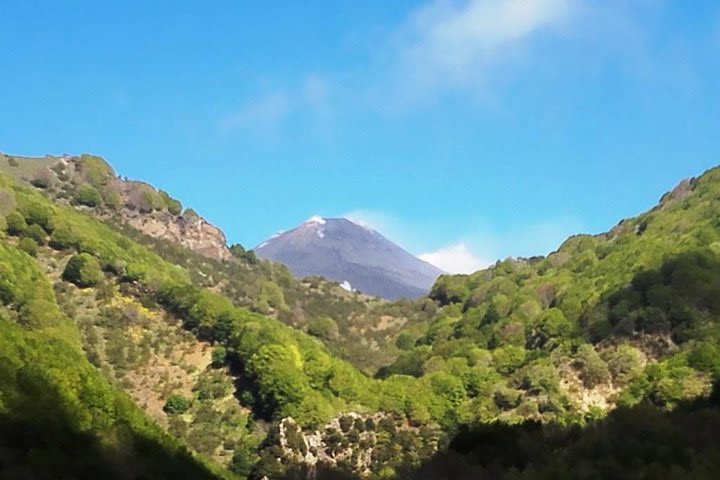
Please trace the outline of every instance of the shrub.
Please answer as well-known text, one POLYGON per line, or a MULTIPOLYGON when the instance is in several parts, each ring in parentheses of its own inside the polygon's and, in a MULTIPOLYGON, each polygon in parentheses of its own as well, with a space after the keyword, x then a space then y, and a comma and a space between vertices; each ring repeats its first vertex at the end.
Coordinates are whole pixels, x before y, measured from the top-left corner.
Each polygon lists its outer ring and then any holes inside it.
POLYGON ((8 215, 16 209, 16 201, 14 192, 9 188, 0 186, 0 215, 8 215))
POLYGON ((7 162, 9 166, 14 167, 18 167, 19 165, 18 161, 13 157, 7 157, 7 162))
POLYGON ((106 206, 114 211, 119 210, 123 204, 123 200, 120 194, 117 190, 113 185, 109 185, 102 189, 101 194, 104 202, 106 206))
POLYGON ((52 219, 53 221, 53 210, 48 204, 37 200, 34 198, 23 197, 25 198, 19 198, 19 203, 18 205, 20 213, 22 213, 28 225, 34 224, 38 225, 49 233, 53 230, 52 219))
POLYGON ((27 224, 25 219, 23 215, 18 212, 12 212, 6 217, 7 229, 7 233, 18 236, 24 233, 27 228, 27 224))
POLYGON ((212 352, 212 366, 216 368, 222 367, 226 363, 227 351, 225 347, 221 346, 216 346, 212 352))
POLYGON ((91 207, 95 207, 103 203, 102 197, 98 190, 93 186, 84 182, 76 187, 73 194, 73 200, 78 204, 91 207))
POLYGON ((72 248, 79 249, 80 242, 76 235, 74 235, 69 227, 62 226, 53 231, 49 242, 49 246, 57 250, 64 250, 72 248))
POLYGON ((181 414, 187 411, 190 405, 189 400, 178 394, 171 394, 168 398, 163 408, 164 411, 169 414, 181 414))
POLYGON ((162 196, 151 186, 144 183, 136 182, 132 187, 127 200, 127 206, 142 213, 150 213, 154 211, 161 210, 166 206, 162 196))
POLYGON ((501 386, 494 392, 493 399, 494 403, 500 408, 504 410, 508 410, 516 407, 520 404, 522 397, 522 392, 505 386, 501 386))
POLYGON ((325 316, 311 319, 308 328, 308 333, 319 338, 329 339, 337 334, 337 324, 332 318, 325 316))
POLYGON ((354 423, 354 421, 352 417, 348 416, 342 416, 339 420, 339 425, 342 431, 342 432, 347 433, 352 427, 354 423))
POLYGON ((53 184, 55 179, 54 175, 52 171, 46 167, 44 167, 35 173, 30 183, 35 187, 45 189, 51 187, 53 184))
POLYGON ((395 343, 397 347, 402 350, 408 350, 412 349, 415 344, 415 340, 414 340, 413 336, 406 332, 402 332, 397 338, 395 343))
POLYGON ((68 263, 63 273, 63 279, 72 283, 81 288, 85 288, 94 286, 102 280, 103 276, 99 263, 96 258, 89 254, 85 253, 81 253, 72 257, 68 263))
POLYGON ((37 242, 31 238, 27 237, 22 237, 18 244, 18 248, 23 251, 34 257, 37 253, 39 247, 37 242))
POLYGON ((24 233, 24 235, 30 239, 34 240, 38 244, 45 244, 46 232, 39 225, 33 224, 28 227, 24 233))
POLYGON ((160 190, 159 194, 164 202, 165 206, 170 213, 174 215, 180 215, 182 212, 182 206, 181 202, 171 197, 167 192, 160 190))
POLYGON ((96 187, 100 187, 106 184, 115 177, 115 173, 110 165, 100 157, 87 154, 83 154, 77 161, 77 168, 82 178, 87 182, 96 187))

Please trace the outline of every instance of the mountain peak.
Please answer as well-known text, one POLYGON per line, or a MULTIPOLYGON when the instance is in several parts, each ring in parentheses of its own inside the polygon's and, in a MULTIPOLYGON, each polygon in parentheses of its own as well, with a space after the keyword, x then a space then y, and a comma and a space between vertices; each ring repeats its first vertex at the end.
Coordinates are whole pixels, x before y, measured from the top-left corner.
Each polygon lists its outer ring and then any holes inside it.
POLYGON ((326 219, 320 216, 315 215, 306 220, 304 224, 307 225, 317 224, 318 225, 322 225, 326 224, 326 219))
POLYGON ((322 276, 362 292, 390 299, 419 297, 428 292, 434 281, 442 272, 434 266, 417 258, 372 229, 346 218, 331 218, 313 216, 294 229, 273 236, 256 247, 255 252, 260 257, 284 263, 297 277, 312 276, 322 276))

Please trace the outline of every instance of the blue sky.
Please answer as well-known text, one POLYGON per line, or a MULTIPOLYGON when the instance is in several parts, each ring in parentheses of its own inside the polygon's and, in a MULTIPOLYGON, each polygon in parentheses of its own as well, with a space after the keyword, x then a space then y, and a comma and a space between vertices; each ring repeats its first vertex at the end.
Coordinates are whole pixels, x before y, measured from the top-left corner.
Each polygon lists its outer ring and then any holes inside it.
POLYGON ((290 228, 311 216, 348 216, 368 223, 410 250, 451 271, 468 271, 501 257, 548 253, 571 233, 605 231, 620 219, 644 211, 683 177, 696 175, 720 161, 720 3, 708 0, 483 0, 247 2, 242 1, 66 2, 7 1, 0 8, 0 151, 31 155, 91 152, 105 156, 123 176, 147 180, 168 191, 224 229, 230 240, 252 247, 277 230, 290 228))

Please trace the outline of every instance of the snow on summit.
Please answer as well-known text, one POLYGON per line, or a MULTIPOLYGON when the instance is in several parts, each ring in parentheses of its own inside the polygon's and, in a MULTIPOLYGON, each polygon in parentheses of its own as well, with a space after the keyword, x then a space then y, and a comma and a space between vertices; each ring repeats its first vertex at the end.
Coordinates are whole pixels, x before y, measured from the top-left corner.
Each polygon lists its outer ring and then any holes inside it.
POLYGON ((326 221, 323 217, 319 216, 312 216, 304 223, 308 224, 312 224, 325 225, 326 221))

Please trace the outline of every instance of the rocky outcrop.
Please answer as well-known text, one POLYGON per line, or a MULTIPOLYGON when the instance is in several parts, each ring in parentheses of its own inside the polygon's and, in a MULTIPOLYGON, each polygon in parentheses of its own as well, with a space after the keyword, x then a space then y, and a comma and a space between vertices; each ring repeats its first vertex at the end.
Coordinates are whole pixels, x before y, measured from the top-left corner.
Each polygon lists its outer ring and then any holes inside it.
POLYGON ((167 212, 140 213, 129 209, 122 209, 121 217, 125 223, 149 236, 166 240, 179 244, 193 251, 213 259, 222 260, 230 259, 231 255, 226 243, 226 238, 223 231, 209 223, 201 217, 193 215, 173 215, 167 212))
POLYGON ((690 179, 684 179, 671 191, 665 194, 660 201, 660 208, 663 209, 674 203, 682 200, 688 197, 693 190, 696 182, 694 178, 690 179))
POLYGON ((104 219, 117 219, 148 236, 173 242, 207 257, 219 260, 228 260, 232 255, 227 245, 224 233, 191 210, 182 211, 182 204, 165 192, 147 183, 119 177, 111 165, 101 158, 93 155, 84 154, 79 156, 48 156, 41 158, 21 158, 26 165, 23 171, 29 172, 23 180, 36 187, 42 189, 60 203, 68 203, 104 219))
POLYGON ((281 461, 287 464, 305 465, 309 479, 314 479, 319 469, 328 467, 353 472, 362 477, 377 473, 377 469, 392 463, 408 453, 412 455, 430 456, 437 451, 438 441, 436 429, 428 426, 420 427, 411 425, 405 420, 388 413, 380 412, 365 414, 350 412, 331 420, 320 429, 315 431, 303 431, 291 416, 279 421, 277 439, 282 455, 281 461), (416 439, 403 444, 412 445, 420 451, 405 451, 405 447, 395 449, 401 437, 416 439))

